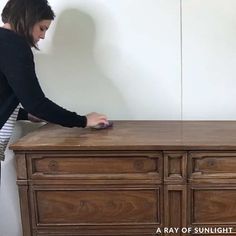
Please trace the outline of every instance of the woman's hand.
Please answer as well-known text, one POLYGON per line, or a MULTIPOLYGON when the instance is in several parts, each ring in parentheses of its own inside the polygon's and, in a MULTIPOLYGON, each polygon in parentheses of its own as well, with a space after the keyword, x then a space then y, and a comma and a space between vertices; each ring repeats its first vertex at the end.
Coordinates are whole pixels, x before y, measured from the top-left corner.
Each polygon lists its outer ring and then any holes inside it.
POLYGON ((106 116, 105 115, 94 112, 93 112, 91 113, 90 113, 86 115, 87 119, 87 126, 85 127, 93 127, 98 125, 102 123, 103 124, 108 125, 108 121, 106 116))
POLYGON ((35 123, 44 122, 45 122, 45 121, 29 113, 28 114, 28 120, 35 123))

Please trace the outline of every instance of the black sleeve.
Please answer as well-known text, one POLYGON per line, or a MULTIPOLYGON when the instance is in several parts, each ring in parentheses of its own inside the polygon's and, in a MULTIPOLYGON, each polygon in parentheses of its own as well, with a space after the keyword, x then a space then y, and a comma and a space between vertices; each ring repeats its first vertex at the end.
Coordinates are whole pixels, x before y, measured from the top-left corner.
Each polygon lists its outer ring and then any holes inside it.
POLYGON ((3 47, 1 44, 0 63, 1 69, 6 77, 10 86, 20 102, 24 108, 26 110, 33 115, 46 121, 68 127, 86 127, 87 123, 87 117, 78 115, 74 112, 71 112, 59 106, 53 102, 48 99, 44 94, 41 88, 35 73, 35 69, 33 55, 31 49, 25 41, 17 40, 14 44, 5 42, 3 47))
POLYGON ((21 108, 20 108, 18 113, 17 120, 28 120, 28 112, 25 110, 21 108))

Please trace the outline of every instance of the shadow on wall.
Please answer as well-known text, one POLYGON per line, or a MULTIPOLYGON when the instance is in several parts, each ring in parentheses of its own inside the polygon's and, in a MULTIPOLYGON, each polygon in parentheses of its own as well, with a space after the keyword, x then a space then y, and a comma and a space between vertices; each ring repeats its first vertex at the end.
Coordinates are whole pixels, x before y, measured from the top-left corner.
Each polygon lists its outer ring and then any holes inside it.
POLYGON ((52 47, 49 54, 37 54, 36 57, 39 78, 41 78, 42 85, 47 83, 47 89, 55 101, 63 106, 76 110, 79 114, 94 111, 101 112, 107 114, 110 119, 121 119, 129 113, 123 97, 119 90, 112 82, 111 78, 108 78, 97 65, 94 58, 94 50, 96 35, 96 29, 93 19, 87 14, 77 9, 66 9, 58 16, 57 23, 52 42, 52 47))

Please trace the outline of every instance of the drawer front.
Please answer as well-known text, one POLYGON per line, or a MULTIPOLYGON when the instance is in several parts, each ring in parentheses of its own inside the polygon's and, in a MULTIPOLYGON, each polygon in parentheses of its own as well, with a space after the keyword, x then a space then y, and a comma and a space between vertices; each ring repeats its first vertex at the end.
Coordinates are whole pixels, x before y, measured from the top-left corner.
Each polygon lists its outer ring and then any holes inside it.
POLYGON ((190 213, 191 211, 190 218, 190 224, 201 225, 227 225, 230 227, 236 227, 236 186, 227 187, 223 186, 214 187, 212 186, 207 187, 205 186, 196 186, 194 187, 190 187, 190 213))
POLYGON ((73 154, 69 153, 37 154, 29 154, 29 176, 34 179, 49 178, 71 178, 88 179, 95 178, 93 179, 120 178, 148 178, 146 177, 160 179, 162 175, 161 170, 162 152, 117 152, 119 153, 111 152, 90 152, 88 153, 77 153, 73 154))
POLYGON ((190 179, 235 179, 236 181, 236 152, 190 152, 189 155, 189 173, 190 179))
POLYGON ((160 205, 161 197, 160 188, 154 189, 96 189, 91 187, 91 190, 73 189, 38 189, 32 190, 32 214, 36 216, 34 223, 35 227, 46 226, 66 226, 70 225, 75 226, 79 226, 110 225, 119 225, 128 224, 132 225, 147 224, 160 224, 161 210, 160 205))

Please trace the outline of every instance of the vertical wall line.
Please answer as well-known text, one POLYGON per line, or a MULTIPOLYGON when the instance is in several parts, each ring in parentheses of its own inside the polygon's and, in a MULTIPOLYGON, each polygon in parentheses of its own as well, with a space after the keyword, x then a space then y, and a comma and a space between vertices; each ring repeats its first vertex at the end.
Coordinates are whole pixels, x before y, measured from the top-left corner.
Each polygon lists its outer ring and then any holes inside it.
POLYGON ((180 0, 180 69, 181 85, 181 120, 183 120, 183 16, 182 12, 183 8, 181 7, 183 7, 182 0, 180 0))

